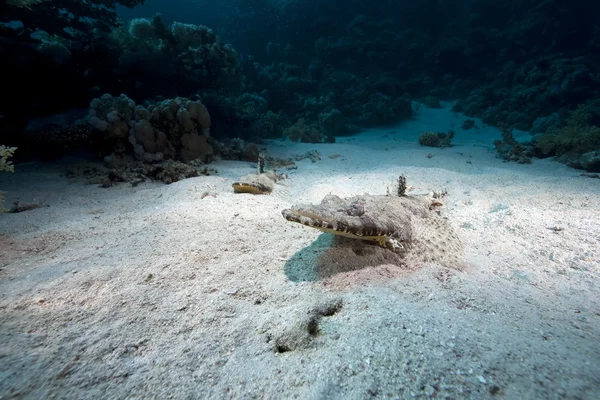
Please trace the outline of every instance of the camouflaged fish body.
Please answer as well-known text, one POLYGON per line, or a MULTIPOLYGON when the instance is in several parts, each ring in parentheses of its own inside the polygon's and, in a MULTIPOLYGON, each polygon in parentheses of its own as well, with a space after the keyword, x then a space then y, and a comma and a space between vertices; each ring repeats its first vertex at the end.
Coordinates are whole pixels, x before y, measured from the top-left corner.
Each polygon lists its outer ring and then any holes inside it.
POLYGON ((295 222, 327 232, 358 239, 374 241, 385 247, 395 250, 404 250, 409 247, 413 236, 413 220, 425 217, 430 213, 430 201, 425 198, 408 196, 403 197, 364 195, 343 199, 338 196, 329 194, 317 205, 299 205, 282 211, 283 216, 289 221, 295 222))
POLYGON ((274 190, 274 186, 277 181, 285 178, 285 176, 272 171, 263 173, 257 174, 249 174, 240 178, 240 180, 233 183, 232 186, 235 193, 265 194, 269 194, 274 190))
POLYGON ((440 216, 436 208, 442 204, 438 200, 424 196, 406 196, 362 195, 344 199, 330 193, 318 205, 296 205, 281 212, 286 220, 338 235, 346 237, 374 242, 395 252, 404 255, 409 252, 426 261, 445 261, 450 257, 453 261, 459 257, 462 246, 458 237, 446 219, 440 216))

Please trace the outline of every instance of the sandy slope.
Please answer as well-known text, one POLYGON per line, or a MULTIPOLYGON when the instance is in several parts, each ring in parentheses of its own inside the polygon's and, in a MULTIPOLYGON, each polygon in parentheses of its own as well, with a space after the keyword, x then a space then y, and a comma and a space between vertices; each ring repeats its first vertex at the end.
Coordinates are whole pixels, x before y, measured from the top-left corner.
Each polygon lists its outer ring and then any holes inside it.
POLYGON ((492 128, 466 132, 459 127, 465 118, 445 110, 420 109, 416 120, 391 129, 374 130, 327 145, 301 145, 275 141, 266 146, 270 155, 285 156, 317 148, 323 160, 313 163, 305 159, 270 196, 234 195, 230 183, 253 169, 245 162, 216 162, 217 176, 188 179, 171 185, 149 184, 102 189, 66 180, 61 174, 64 165, 21 165, 15 174, 0 174, 0 183, 8 201, 41 201, 50 207, 0 216, 0 398, 300 398, 305 399, 424 398, 557 398, 594 399, 600 392, 600 180, 580 177, 578 172, 546 159, 527 166, 504 163, 494 157, 490 142, 500 134, 492 128), (464 265, 456 269, 427 264, 403 268, 390 265, 375 266, 309 281, 315 248, 328 245, 329 235, 284 221, 279 211, 297 202, 316 202, 329 192, 343 196, 366 193, 383 194, 391 180, 403 172, 418 193, 445 187, 451 192, 444 211, 462 237, 467 249, 464 265), (415 140, 423 130, 445 131, 456 129, 456 146, 449 149, 420 148, 415 140))

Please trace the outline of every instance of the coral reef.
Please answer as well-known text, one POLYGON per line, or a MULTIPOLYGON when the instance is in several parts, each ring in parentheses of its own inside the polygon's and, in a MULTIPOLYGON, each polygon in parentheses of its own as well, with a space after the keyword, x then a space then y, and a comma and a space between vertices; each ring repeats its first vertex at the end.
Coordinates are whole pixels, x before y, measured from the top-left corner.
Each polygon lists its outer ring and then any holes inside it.
MULTIPOLYGON (((127 93, 136 103, 180 96, 193 97, 199 92, 213 91, 223 96, 238 95, 243 81, 238 55, 231 46, 222 42, 212 30, 204 26, 176 23, 166 26, 160 17, 132 21, 128 27, 117 27, 121 24, 114 13, 114 21, 103 22, 102 17, 113 12, 112 8, 118 1, 103 1, 99 8, 94 0, 78 6, 71 1, 61 0, 36 4, 31 11, 0 4, 2 14, 0 28, 0 51, 6 58, 3 74, 5 93, 0 102, 4 115, 4 134, 16 138, 31 118, 47 116, 86 106, 91 99, 105 93, 127 93), (86 13, 88 6, 94 8, 95 17, 86 13), (60 13, 60 18, 52 19, 49 14, 60 13), (95 23, 102 24, 102 28, 94 29, 95 23), (83 23, 82 30, 78 30, 78 23, 83 23), (72 20, 67 26, 65 19, 72 20)), ((129 6, 142 1, 121 1, 129 6)))
POLYGON ((421 146, 434 147, 444 148, 452 146, 451 142, 454 137, 454 131, 449 131, 448 133, 427 131, 422 133, 419 137, 419 143, 421 146))
POLYGON ((494 141, 495 148, 501 158, 506 161, 514 161, 521 164, 530 164, 532 160, 533 151, 530 143, 520 143, 513 137, 512 128, 505 124, 498 124, 501 131, 502 139, 494 141))
POLYGON ((557 57, 553 59, 545 55, 525 61, 519 68, 512 62, 506 62, 503 70, 493 83, 481 85, 462 100, 455 104, 454 110, 461 111, 470 116, 479 117, 487 124, 496 125, 500 122, 510 125, 520 130, 530 130, 544 134, 552 124, 542 124, 540 118, 545 118, 559 111, 565 111, 574 105, 583 101, 594 99, 595 93, 600 87, 599 69, 597 63, 588 58, 581 57, 572 59, 557 57))
POLYGON ((253 141, 259 143, 264 139, 280 138, 285 127, 289 125, 287 117, 280 111, 277 113, 269 109, 269 104, 263 93, 254 93, 246 92, 238 96, 227 96, 213 92, 209 92, 206 96, 203 96, 203 101, 211 108, 211 113, 218 122, 216 128, 220 137, 238 137, 244 140, 253 141))
POLYGON ((583 169, 592 172, 596 172, 600 171, 600 127, 588 124, 592 116, 585 105, 580 105, 574 110, 573 110, 563 126, 550 128, 547 132, 535 138, 533 142, 535 153, 541 157, 555 156, 560 161, 573 167, 583 169))
POLYGON ((475 122, 473 119, 466 119, 461 126, 461 128, 465 130, 469 130, 475 127, 476 127, 475 122))
POLYGON ((37 30, 71 40, 82 38, 96 30, 107 32, 119 25, 119 19, 116 11, 117 5, 131 8, 144 3, 144 0, 90 0, 83 2, 76 0, 10 0, 3 3, 1 8, 2 14, 2 21, 20 20, 24 28, 32 32, 37 30))
MULTIPOLYGON (((8 147, 4 145, 0 145, 0 171, 5 171, 14 172, 14 166, 10 160, 9 160, 13 155, 16 150, 16 147, 8 147)), ((2 206, 3 196, 0 192, 0 214, 6 211, 2 206)))
POLYGON ((10 160, 9 160, 13 155, 17 148, 15 147, 8 147, 4 145, 0 145, 0 171, 5 171, 14 172, 14 166, 10 160))
POLYGON ((115 45, 123 51, 118 60, 120 65, 128 76, 134 77, 138 90, 142 89, 148 93, 159 93, 163 95, 191 95, 189 88, 199 91, 213 89, 223 92, 236 92, 241 89, 242 75, 237 53, 230 45, 222 43, 211 29, 205 26, 175 22, 170 26, 165 25, 160 16, 156 15, 153 19, 138 18, 129 22, 128 29, 122 28, 110 35, 115 45))
POLYGON ((93 184, 105 188, 112 187, 122 183, 129 183, 134 186, 146 181, 160 181, 166 184, 170 184, 187 178, 196 177, 202 175, 212 175, 218 173, 215 169, 209 168, 198 162, 184 163, 179 161, 167 160, 161 163, 156 163, 150 164, 128 159, 124 159, 114 165, 88 164, 82 164, 67 169, 66 176, 71 180, 75 180, 84 179, 86 184, 93 184))
POLYGON ((213 148, 208 142, 210 135, 211 117, 205 105, 200 101, 194 101, 184 98, 177 98, 144 107, 136 104, 124 94, 116 97, 107 94, 91 101, 88 122, 93 128, 102 133, 105 141, 113 150, 111 157, 120 157, 126 155, 128 147, 132 147, 135 157, 139 160, 150 163, 163 161, 168 159, 179 160, 186 162, 198 159, 208 163, 213 153, 213 148))
POLYGON ((307 125, 304 118, 300 118, 297 122, 283 131, 284 136, 295 142, 300 141, 304 143, 331 143, 335 142, 335 137, 330 135, 325 135, 324 131, 320 129, 317 124, 313 124, 307 125))
POLYGON ((516 141, 512 133, 512 129, 508 124, 500 123, 498 125, 502 133, 502 140, 496 140, 494 144, 499 155, 506 161, 515 161, 519 163, 530 163, 534 156, 539 158, 554 157, 559 161, 572 167, 592 172, 600 172, 600 128, 589 123, 592 118, 589 106, 581 104, 571 112, 565 122, 561 123, 558 114, 540 120, 537 124, 536 132, 543 131, 526 143, 520 143, 516 141))
MULTIPOLYGON (((311 3, 265 0, 237 2, 235 22, 207 15, 201 19, 214 27, 163 21, 159 15, 151 19, 135 18, 123 26, 114 9, 118 5, 133 7, 143 0, 92 0, 82 4, 73 0, 42 1, 32 0, 11 0, 0 4, 0 51, 4 56, 4 95, 0 101, 4 117, 1 122, 6 143, 16 143, 28 120, 83 107, 102 93, 125 93, 137 104, 156 103, 158 99, 183 97, 195 100, 199 92, 215 121, 211 129, 215 137, 255 141, 286 136, 300 141, 322 143, 365 127, 395 124, 413 116, 410 99, 421 99, 428 107, 440 107, 440 100, 457 100, 453 108, 493 126, 501 124, 543 135, 535 139, 537 156, 559 156, 566 164, 593 170, 597 148, 584 150, 573 143, 553 146, 554 138, 569 136, 555 132, 565 124, 565 116, 579 104, 585 104, 590 115, 587 126, 600 126, 600 109, 596 101, 600 88, 600 34, 592 16, 600 12, 600 5, 550 0, 543 2, 427 2, 400 6, 397 2, 384 1, 375 6, 355 0, 348 1, 342 11, 334 0, 311 3), (216 35, 216 29, 231 41, 239 52, 216 35)), ((207 149, 202 140, 191 134, 182 139, 188 152, 183 155, 179 149, 161 149, 188 160, 207 149)), ((127 127, 114 125, 101 138, 121 143, 127 127)), ((152 157, 163 144, 157 136, 141 157, 152 157)), ((68 142, 59 125, 38 136, 61 137, 59 141, 68 142)), ((144 123, 135 144, 146 143, 153 134, 144 123)), ((82 140, 74 139, 65 149, 77 148, 82 140)), ((586 135, 595 138, 592 127, 586 135)), ((72 136, 83 138, 85 131, 72 136)))
MULTIPOLYGON (((264 30, 264 37, 271 42, 265 48, 251 47, 255 57, 244 64, 250 86, 267 90, 276 103, 285 105, 285 112, 306 118, 308 125, 315 120, 314 115, 298 115, 302 104, 306 114, 315 114, 329 106, 341 110, 347 126, 377 124, 400 121, 410 115, 390 112, 391 101, 407 94, 414 98, 422 98, 427 105, 436 107, 443 98, 462 98, 453 108, 494 126, 501 122, 520 130, 529 130, 536 120, 557 112, 563 113, 578 103, 593 101, 600 86, 600 70, 597 50, 600 46, 600 35, 594 25, 591 10, 576 4, 550 0, 542 3, 530 2, 429 2, 402 8, 395 2, 380 2, 376 11, 365 2, 351 1, 340 11, 333 0, 282 8, 288 23, 275 25, 264 30), (322 17, 332 13, 337 17, 322 17), (547 26, 557 27, 549 32, 547 26)), ((267 7, 261 11, 254 9, 246 28, 250 30, 257 13, 266 18, 274 9, 267 7)))
POLYGON ((81 123, 77 123, 72 125, 50 125, 43 128, 28 135, 38 148, 44 149, 40 158, 44 160, 49 160, 56 159, 75 150, 82 149, 89 151, 93 153, 99 149, 96 146, 98 142, 94 136, 91 127, 87 124, 81 123))

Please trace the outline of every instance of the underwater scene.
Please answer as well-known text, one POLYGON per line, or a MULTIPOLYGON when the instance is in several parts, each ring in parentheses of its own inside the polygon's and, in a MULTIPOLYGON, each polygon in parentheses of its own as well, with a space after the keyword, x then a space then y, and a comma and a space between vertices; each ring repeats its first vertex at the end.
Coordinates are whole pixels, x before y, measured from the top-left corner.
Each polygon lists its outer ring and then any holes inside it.
POLYGON ((0 5, 0 53, 2 61, 0 108, 0 399, 578 399, 600 400, 600 2, 577 0, 379 0, 3 0, 0 5))

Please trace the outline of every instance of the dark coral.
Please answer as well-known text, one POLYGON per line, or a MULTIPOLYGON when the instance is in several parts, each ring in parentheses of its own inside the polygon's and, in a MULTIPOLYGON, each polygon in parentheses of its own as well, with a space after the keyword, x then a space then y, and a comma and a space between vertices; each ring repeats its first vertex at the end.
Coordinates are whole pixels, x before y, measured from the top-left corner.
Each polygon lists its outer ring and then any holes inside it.
POLYGON ((600 170, 600 128, 589 123, 592 116, 585 105, 581 105, 571 112, 564 125, 551 128, 547 132, 536 137, 533 143, 536 154, 541 157, 546 157, 555 156, 560 161, 570 166, 577 168, 584 169, 591 172, 596 172, 600 170))
POLYGON ((129 183, 134 186, 146 181, 160 181, 166 184, 170 184, 185 179, 202 175, 212 175, 218 172, 199 163, 185 163, 178 161, 168 160, 161 163, 150 164, 128 159, 124 159, 120 163, 110 166, 101 165, 96 163, 86 163, 77 165, 70 167, 65 171, 65 175, 71 180, 75 180, 84 179, 87 184, 94 184, 106 188, 118 185, 122 183, 129 183))
MULTIPOLYGON (((77 40, 93 34, 94 29, 109 32, 121 23, 116 10, 117 5, 131 8, 143 4, 145 0, 90 0, 86 1, 74 0, 53 0, 51 1, 40 1, 28 7, 18 6, 24 3, 17 1, 0 3, 0 18, 1 22, 18 20, 22 22, 26 30, 33 31, 40 30, 52 35, 71 40, 77 40)), ((7 35, 11 31, 3 28, 2 35, 7 35)))
POLYGON ((419 137, 419 144, 422 146, 433 147, 446 148, 452 146, 451 142, 454 137, 454 131, 449 131, 448 133, 440 132, 434 132, 428 131, 422 133, 419 137))
POLYGON ((312 122, 315 114, 327 107, 339 108, 348 124, 369 125, 401 121, 411 114, 394 111, 394 103, 405 94, 422 98, 431 106, 437 106, 437 99, 461 98, 454 108, 494 126, 500 121, 520 130, 529 130, 538 118, 571 109, 576 104, 593 100, 600 87, 600 64, 598 54, 600 35, 592 15, 600 11, 600 6, 579 1, 569 2, 562 0, 506 2, 494 1, 458 2, 428 1, 409 5, 392 1, 379 1, 376 8, 365 2, 347 1, 342 11, 333 0, 318 3, 282 2, 277 6, 265 1, 246 3, 248 20, 243 34, 262 40, 244 41, 256 58, 244 64, 250 84, 265 89, 288 112, 312 122), (274 14, 286 19, 286 24, 267 24, 257 35, 251 31, 258 16, 261 21, 274 14), (264 41, 269 41, 268 46, 259 47, 264 41))
POLYGON ((86 123, 77 123, 70 125, 50 124, 43 127, 25 132, 23 143, 19 145, 19 153, 22 158, 26 158, 34 156, 47 161, 59 159, 60 157, 78 150, 83 150, 89 152, 94 153, 101 147, 102 139, 100 136, 95 134, 91 126, 86 123))
POLYGON ((533 150, 530 143, 519 143, 514 137, 511 127, 503 123, 498 123, 502 136, 502 140, 498 140, 494 141, 495 148, 501 158, 506 161, 513 161, 522 164, 529 164, 532 162, 533 150))
MULTIPOLYGON (((570 135, 556 132, 564 126, 567 114, 578 104, 585 104, 591 117, 582 130, 585 143, 594 143, 594 126, 600 126, 600 108, 596 104, 600 86, 600 33, 595 20, 600 4, 565 0, 503 2, 499 1, 428 1, 412 3, 382 0, 375 7, 367 1, 348 0, 341 9, 335 0, 312 2, 257 0, 235 1, 235 17, 221 5, 195 19, 211 26, 166 22, 159 17, 135 20, 121 28, 113 8, 118 4, 134 6, 142 0, 94 0, 82 3, 69 0, 36 3, 30 11, 1 4, 3 22, 22 20, 23 26, 2 25, 0 47, 5 62, 4 93, 0 107, 5 116, 0 122, 4 135, 19 135, 26 125, 26 119, 83 107, 102 93, 125 93, 138 104, 182 96, 197 101, 201 95, 213 118, 211 131, 215 137, 257 141, 285 135, 311 142, 331 141, 337 136, 350 134, 363 127, 394 124, 412 117, 411 99, 420 99, 431 107, 439 107, 441 100, 458 100, 452 108, 494 126, 501 122, 508 127, 540 134, 534 138, 535 156, 558 156, 570 165, 594 169, 597 147, 580 144, 552 144, 570 135), (239 53, 215 35, 216 30, 234 44, 239 53), (63 30, 67 22, 73 29, 63 30), (106 7, 91 7, 101 3, 106 7)), ((503 137, 498 149, 510 159, 521 159, 519 147, 503 137)), ((198 149, 202 143, 181 133, 187 147, 198 149)), ((123 125, 112 132, 114 141, 120 141, 125 130, 123 125)))
POLYGON ((120 157, 127 154, 127 148, 131 148, 133 154, 140 160, 146 162, 161 162, 169 159, 187 161, 199 159, 203 161, 209 161, 213 154, 213 149, 209 141, 210 136, 211 118, 206 106, 200 102, 178 97, 145 107, 136 104, 124 94, 117 97, 106 94, 91 102, 90 109, 87 121, 94 129, 102 134, 105 142, 111 145, 112 157, 120 157))
POLYGON ((290 126, 283 131, 284 136, 295 142, 299 141, 305 143, 331 143, 335 142, 335 137, 332 135, 328 135, 325 130, 321 128, 318 124, 307 124, 304 118, 300 118, 296 123, 290 126))
POLYGON ((158 15, 151 19, 138 18, 131 21, 126 29, 122 28, 111 35, 114 45, 122 50, 118 62, 126 74, 134 78, 139 91, 150 94, 159 94, 163 96, 190 96, 197 91, 210 90, 218 90, 224 93, 237 93, 241 89, 242 75, 238 55, 230 45, 223 43, 211 29, 205 26, 175 22, 168 27, 158 15))

